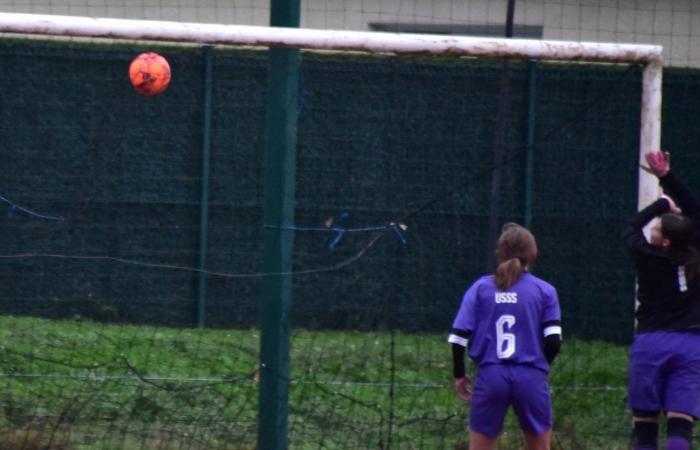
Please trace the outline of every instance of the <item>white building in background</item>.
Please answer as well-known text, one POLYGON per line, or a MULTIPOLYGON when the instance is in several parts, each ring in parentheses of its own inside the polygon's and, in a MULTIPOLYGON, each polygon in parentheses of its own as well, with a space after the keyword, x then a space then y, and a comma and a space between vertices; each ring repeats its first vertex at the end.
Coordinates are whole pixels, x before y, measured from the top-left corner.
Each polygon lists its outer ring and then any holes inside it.
MULTIPOLYGON (((700 67, 700 0, 515 0, 514 29, 515 36, 539 39, 627 43, 658 44, 664 46, 665 65, 680 67, 700 67)), ((301 0, 301 26, 306 28, 360 30, 374 30, 500 36, 504 35, 508 0, 301 0)), ((255 25, 269 25, 269 0, 0 0, 0 12, 12 12, 100 17, 255 25)))

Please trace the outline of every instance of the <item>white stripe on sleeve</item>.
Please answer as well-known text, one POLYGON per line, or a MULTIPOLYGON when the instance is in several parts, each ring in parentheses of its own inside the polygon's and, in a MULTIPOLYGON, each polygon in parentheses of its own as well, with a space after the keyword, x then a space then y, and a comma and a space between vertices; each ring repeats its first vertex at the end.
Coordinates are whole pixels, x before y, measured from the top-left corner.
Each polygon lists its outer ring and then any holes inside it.
POLYGON ((557 334, 561 335, 562 333, 562 327, 557 325, 558 326, 552 326, 546 327, 543 331, 543 336, 546 337, 553 334, 557 334))
POLYGON ((465 347, 467 347, 468 343, 468 339, 458 336, 454 334, 450 334, 448 338, 448 342, 451 343, 459 345, 465 347))

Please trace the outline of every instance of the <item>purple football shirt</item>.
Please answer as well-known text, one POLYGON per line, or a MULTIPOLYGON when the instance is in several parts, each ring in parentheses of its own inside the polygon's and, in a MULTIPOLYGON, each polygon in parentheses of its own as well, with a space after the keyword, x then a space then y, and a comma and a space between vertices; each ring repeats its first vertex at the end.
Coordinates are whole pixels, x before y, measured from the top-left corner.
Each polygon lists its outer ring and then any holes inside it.
MULTIPOLYGON (((526 271, 511 287, 501 292, 496 286, 491 275, 481 277, 466 291, 457 315, 453 323, 453 329, 471 335, 469 339, 469 355, 479 366, 502 363, 527 364, 548 372, 549 367, 543 351, 543 338, 551 334, 561 334, 561 316, 556 289, 552 285, 526 271)), ((450 341, 456 342, 451 334, 450 341)))

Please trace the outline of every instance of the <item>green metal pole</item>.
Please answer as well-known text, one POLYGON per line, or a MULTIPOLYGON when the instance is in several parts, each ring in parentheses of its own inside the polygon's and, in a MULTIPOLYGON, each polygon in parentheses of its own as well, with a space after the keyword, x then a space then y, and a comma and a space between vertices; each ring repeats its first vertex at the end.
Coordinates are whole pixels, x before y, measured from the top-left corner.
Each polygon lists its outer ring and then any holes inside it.
POLYGON ((205 274, 208 245, 209 190, 210 178, 210 145, 211 123, 212 83, 212 54, 213 46, 205 45, 202 49, 204 68, 203 140, 202 145, 202 166, 200 228, 199 268, 197 318, 198 328, 204 328, 205 324, 206 285, 207 281, 205 274))
MULTIPOLYGON (((287 448, 288 403, 289 391, 289 343, 292 296, 292 267, 293 233, 282 228, 294 224, 295 168, 297 137, 297 107, 299 72, 299 53, 297 49, 271 48, 269 54, 264 175, 264 232, 262 272, 272 274, 263 278, 260 314, 261 337, 260 362, 261 373, 258 424, 258 449, 263 450, 283 450, 287 448)), ((271 26, 299 27, 299 0, 271 0, 271 26)))
POLYGON ((535 125, 536 113, 535 109, 536 101, 536 88, 538 73, 538 67, 537 62, 530 60, 528 63, 528 71, 529 75, 528 82, 528 109, 527 122, 526 145, 525 182, 525 189, 524 226, 530 229, 532 225, 533 193, 534 177, 533 173, 534 167, 534 157, 535 125))

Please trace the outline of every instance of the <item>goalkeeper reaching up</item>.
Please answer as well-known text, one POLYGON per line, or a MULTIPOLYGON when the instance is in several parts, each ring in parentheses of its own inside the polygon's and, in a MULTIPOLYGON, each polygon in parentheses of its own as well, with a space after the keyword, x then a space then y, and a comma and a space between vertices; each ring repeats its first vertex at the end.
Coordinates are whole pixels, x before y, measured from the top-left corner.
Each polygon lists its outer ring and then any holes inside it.
POLYGON ((634 260, 638 285, 637 329, 630 351, 628 394, 629 406, 633 415, 633 444, 635 450, 657 450, 660 413, 666 414, 667 450, 690 450, 693 420, 700 416, 700 260, 698 253, 699 244, 700 204, 692 192, 671 173, 668 153, 653 151, 645 155, 649 171, 658 177, 664 192, 675 199, 680 209, 670 197, 663 196, 630 218, 622 236, 627 252, 634 260), (649 241, 644 236, 642 228, 651 222, 652 226, 649 241))

